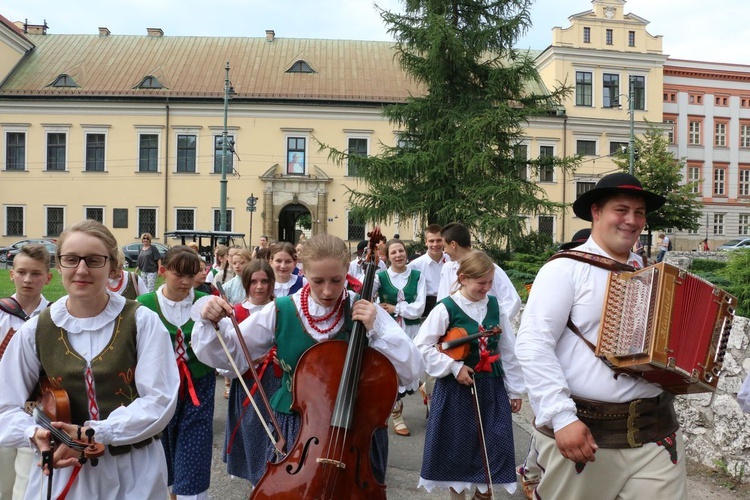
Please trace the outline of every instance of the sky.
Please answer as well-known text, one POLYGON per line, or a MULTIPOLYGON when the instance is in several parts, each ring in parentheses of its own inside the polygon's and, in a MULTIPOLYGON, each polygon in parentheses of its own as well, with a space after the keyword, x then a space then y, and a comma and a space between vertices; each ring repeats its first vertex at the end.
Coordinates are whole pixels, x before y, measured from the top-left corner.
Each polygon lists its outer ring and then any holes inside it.
MULTIPOLYGON (((147 28, 162 28, 167 36, 230 36, 263 37, 267 29, 273 29, 277 37, 302 38, 326 38, 387 41, 392 39, 373 5, 390 10, 401 10, 402 0, 274 0, 77 0, 70 2, 55 0, 0 0, 0 14, 13 21, 26 20, 31 24, 41 24, 46 20, 51 34, 97 34, 99 27, 107 27, 112 34, 145 35, 147 28)), ((624 12, 633 13, 651 22, 646 29, 653 35, 663 35, 663 52, 673 58, 730 63, 750 65, 750 52, 746 48, 750 35, 750 25, 747 21, 748 0, 628 0, 624 12)), ((536 0, 531 7, 532 28, 516 43, 519 48, 545 49, 550 43, 552 27, 568 27, 570 15, 591 9, 591 0, 536 0)))

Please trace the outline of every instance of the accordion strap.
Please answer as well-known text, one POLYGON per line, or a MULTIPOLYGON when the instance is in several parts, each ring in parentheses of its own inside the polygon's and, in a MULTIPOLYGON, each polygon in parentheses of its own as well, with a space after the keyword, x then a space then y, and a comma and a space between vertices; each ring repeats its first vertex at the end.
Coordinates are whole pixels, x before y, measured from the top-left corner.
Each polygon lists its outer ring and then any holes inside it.
MULTIPOLYGON (((573 250, 565 250, 556 253, 548 259, 548 262, 560 258, 568 258, 582 262, 614 272, 622 272, 626 271, 631 272, 637 269, 627 264, 622 263, 610 258, 592 253, 573 250)), ((596 348, 593 343, 586 339, 569 316, 566 326, 576 335, 580 338, 591 351, 595 352, 596 348)))

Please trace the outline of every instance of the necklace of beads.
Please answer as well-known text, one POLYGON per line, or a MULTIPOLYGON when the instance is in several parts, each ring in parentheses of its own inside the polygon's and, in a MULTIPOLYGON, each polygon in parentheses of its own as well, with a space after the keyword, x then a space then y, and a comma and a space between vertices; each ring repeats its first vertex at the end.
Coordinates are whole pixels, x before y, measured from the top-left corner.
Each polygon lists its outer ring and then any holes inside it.
POLYGON ((300 299, 301 306, 303 314, 312 328, 321 334, 325 334, 332 331, 340 321, 343 314, 344 307, 343 307, 346 294, 346 290, 344 290, 340 299, 337 305, 333 307, 329 313, 322 317, 316 318, 311 315, 309 311, 309 305, 310 285, 306 284, 302 289, 300 299), (317 326, 318 323, 323 323, 330 319, 335 314, 337 314, 335 321, 329 328, 322 329, 317 326))

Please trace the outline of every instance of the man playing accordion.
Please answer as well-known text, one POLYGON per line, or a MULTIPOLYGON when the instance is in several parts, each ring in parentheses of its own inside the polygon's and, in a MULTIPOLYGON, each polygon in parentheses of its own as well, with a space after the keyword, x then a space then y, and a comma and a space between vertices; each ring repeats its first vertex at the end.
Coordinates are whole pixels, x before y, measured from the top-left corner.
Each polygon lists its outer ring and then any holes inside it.
MULTIPOLYGON (((516 354, 523 368, 530 400, 536 416, 534 436, 538 449, 538 462, 544 473, 536 491, 540 499, 616 499, 659 498, 681 499, 687 497, 684 445, 672 404, 672 396, 643 378, 616 373, 594 354, 610 270, 584 261, 558 257, 544 265, 537 276, 524 311, 516 345, 516 354)), ((646 224, 646 214, 663 206, 666 198, 644 190, 635 176, 616 172, 601 178, 593 189, 579 196, 573 205, 574 212, 581 219, 592 222, 591 237, 576 249, 600 257, 592 257, 614 266, 626 264, 636 268, 642 267, 641 257, 630 251, 646 224)))

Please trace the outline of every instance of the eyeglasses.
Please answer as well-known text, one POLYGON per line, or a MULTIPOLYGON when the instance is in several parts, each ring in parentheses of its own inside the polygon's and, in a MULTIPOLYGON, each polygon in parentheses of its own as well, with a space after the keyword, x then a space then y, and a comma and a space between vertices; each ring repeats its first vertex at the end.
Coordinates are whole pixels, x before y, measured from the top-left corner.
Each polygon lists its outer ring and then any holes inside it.
POLYGON ((110 257, 101 255, 91 255, 83 257, 71 254, 69 255, 61 255, 58 257, 58 261, 61 267, 66 268, 77 268, 82 260, 83 260, 88 268, 103 268, 110 257))
POLYGON ((142 241, 152 241, 148 238, 143 238, 142 241))

